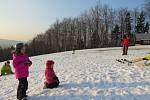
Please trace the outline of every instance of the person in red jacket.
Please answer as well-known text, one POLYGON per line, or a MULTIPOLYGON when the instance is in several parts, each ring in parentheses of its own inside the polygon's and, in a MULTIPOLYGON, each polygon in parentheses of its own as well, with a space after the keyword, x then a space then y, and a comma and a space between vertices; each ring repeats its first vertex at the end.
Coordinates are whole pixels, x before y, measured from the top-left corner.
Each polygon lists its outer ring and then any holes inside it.
POLYGON ((55 73, 53 68, 54 64, 54 61, 50 60, 49 59, 46 63, 45 76, 44 88, 42 89, 50 88, 50 89, 58 87, 59 83, 60 83, 58 78, 55 73))
POLYGON ((128 35, 124 35, 122 41, 123 50, 123 54, 121 55, 127 55, 128 51, 129 42, 129 38, 128 35))

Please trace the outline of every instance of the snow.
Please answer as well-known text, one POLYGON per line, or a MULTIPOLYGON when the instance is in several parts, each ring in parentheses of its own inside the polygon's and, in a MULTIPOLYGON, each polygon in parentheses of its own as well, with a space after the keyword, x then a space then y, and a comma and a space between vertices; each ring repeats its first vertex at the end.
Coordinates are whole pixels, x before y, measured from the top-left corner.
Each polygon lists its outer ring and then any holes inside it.
MULTIPOLYGON (((116 47, 118 48, 102 48, 76 51, 76 52, 73 56, 72 51, 56 53, 52 54, 36 56, 31 58, 33 64, 30 70, 30 77, 28 78, 29 86, 27 93, 30 97, 29 96, 29 100, 150 100, 150 66, 146 66, 140 67, 134 65, 129 67, 127 64, 122 64, 114 60, 121 58, 131 59, 138 56, 142 57, 148 53, 150 53, 150 45, 145 46, 138 46, 130 47, 129 51, 129 55, 125 56, 121 55, 123 49, 116 47), (50 59, 54 60, 56 63, 54 68, 56 73, 59 78, 61 83, 58 88, 49 90, 50 89, 43 90, 44 76, 45 62, 50 59)), ((0 100, 16 100, 16 93, 18 82, 13 75, 8 75, 6 76, 0 77, 0 100)), ((2 63, 0 63, 0 66, 2 66, 2 63)))

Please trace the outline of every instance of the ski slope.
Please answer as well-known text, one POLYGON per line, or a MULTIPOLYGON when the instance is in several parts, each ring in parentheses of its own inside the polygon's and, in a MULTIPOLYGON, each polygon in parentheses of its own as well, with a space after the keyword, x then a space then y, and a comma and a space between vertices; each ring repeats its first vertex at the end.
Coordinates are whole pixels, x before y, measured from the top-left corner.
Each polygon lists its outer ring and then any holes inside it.
MULTIPOLYGON (((131 59, 138 56, 143 57, 146 53, 150 53, 150 45, 145 46, 140 46, 130 47, 129 51, 129 55, 125 56, 122 56, 122 49, 117 47, 118 48, 102 48, 98 49, 82 50, 76 51, 76 54, 73 55, 71 51, 52 54, 36 56, 31 58, 33 64, 30 70, 30 77, 28 78, 29 86, 27 93, 29 96, 29 100, 150 100, 150 66, 146 66, 140 67, 134 65, 130 66, 114 61, 119 58, 131 59), (54 68, 56 73, 59 78, 61 83, 58 88, 49 90, 50 89, 43 90, 45 64, 48 59, 54 60, 56 63, 54 68)), ((8 75, 6 76, 0 77, 0 100, 16 100, 16 93, 18 82, 13 75, 8 75)), ((2 66, 2 63, 0 63, 0 66, 2 66)))

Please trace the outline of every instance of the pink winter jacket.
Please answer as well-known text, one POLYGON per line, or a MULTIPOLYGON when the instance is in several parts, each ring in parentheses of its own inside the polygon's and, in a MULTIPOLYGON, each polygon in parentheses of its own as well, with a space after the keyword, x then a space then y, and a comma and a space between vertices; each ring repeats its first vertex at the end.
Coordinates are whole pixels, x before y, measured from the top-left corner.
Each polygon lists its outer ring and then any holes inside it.
POLYGON ((45 82, 49 84, 53 83, 54 81, 55 83, 54 77, 56 77, 55 73, 53 69, 54 68, 50 68, 46 67, 45 74, 45 79, 46 81, 45 82))
POLYGON ((13 64, 15 71, 16 78, 19 79, 24 78, 29 76, 29 67, 25 64, 29 62, 32 63, 26 54, 18 54, 20 55, 13 54, 13 64))

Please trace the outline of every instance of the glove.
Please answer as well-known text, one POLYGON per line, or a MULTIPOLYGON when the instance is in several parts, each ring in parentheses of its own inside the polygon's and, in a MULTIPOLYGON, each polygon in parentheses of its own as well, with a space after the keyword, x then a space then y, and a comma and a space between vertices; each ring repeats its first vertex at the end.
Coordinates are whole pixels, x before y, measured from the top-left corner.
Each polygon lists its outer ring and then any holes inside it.
POLYGON ((33 62, 29 61, 23 64, 26 66, 28 66, 28 67, 32 65, 32 63, 33 62))

